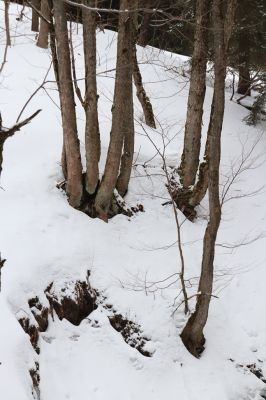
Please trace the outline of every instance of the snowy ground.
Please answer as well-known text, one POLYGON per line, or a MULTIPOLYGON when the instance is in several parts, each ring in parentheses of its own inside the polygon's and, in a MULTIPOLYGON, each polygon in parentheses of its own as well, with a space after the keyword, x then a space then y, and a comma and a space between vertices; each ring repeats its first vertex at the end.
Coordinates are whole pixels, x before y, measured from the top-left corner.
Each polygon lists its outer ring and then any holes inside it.
MULTIPOLYGON (((223 194, 242 161, 246 158, 240 173, 228 191, 223 208, 223 219, 219 233, 216 260, 215 293, 219 298, 212 300, 206 331, 207 347, 200 360, 194 359, 185 349, 179 337, 185 322, 182 306, 175 310, 183 299, 176 298, 180 287, 177 282, 166 288, 176 277, 152 286, 153 292, 145 289, 145 282, 157 282, 179 272, 180 264, 176 241, 176 230, 171 206, 161 206, 167 199, 161 159, 142 128, 143 119, 139 103, 135 100, 136 135, 135 162, 127 202, 131 204, 143 203, 145 211, 130 219, 119 215, 107 224, 99 220, 92 220, 69 206, 65 197, 55 186, 62 178, 59 164, 62 139, 59 110, 44 91, 40 90, 27 107, 24 117, 41 107, 42 113, 5 145, 0 195, 0 251, 7 260, 2 272, 2 291, 0 297, 0 391, 3 400, 32 400, 29 369, 39 360, 41 380, 41 400, 115 400, 143 399, 148 400, 244 400, 259 399, 265 384, 254 375, 236 364, 246 365, 254 363, 266 373, 266 361, 265 220, 266 216, 265 169, 266 140, 265 123, 253 128, 242 122, 248 111, 230 100, 231 93, 226 93, 226 108, 223 132, 221 190, 223 194), (149 359, 125 343, 119 333, 112 329, 101 306, 90 315, 90 319, 99 321, 97 328, 86 319, 77 327, 64 320, 51 322, 48 331, 41 335, 41 355, 37 356, 31 346, 28 337, 17 322, 18 316, 29 314, 28 299, 37 295, 45 302, 43 291, 52 280, 59 285, 71 280, 84 279, 87 270, 91 270, 91 282, 119 312, 141 325, 145 335, 150 338, 149 347, 155 353, 149 359)), ((146 89, 152 101, 159 128, 155 131, 145 128, 157 147, 163 148, 162 133, 167 143, 167 161, 169 166, 178 166, 182 146, 189 78, 184 75, 186 58, 148 48, 138 53, 146 89)), ((36 48, 27 16, 20 22, 16 21, 19 8, 12 6, 12 44, 0 86, 1 94, 0 106, 4 126, 12 126, 25 102, 42 81, 50 64, 50 53, 36 48)), ((98 34, 98 75, 101 139, 106 152, 109 137, 114 73, 106 72, 115 66, 116 37, 114 33, 102 32, 98 34)), ((186 276, 192 283, 190 294, 195 293, 202 249, 202 239, 206 222, 207 204, 206 199, 199 210, 200 217, 195 224, 185 221, 182 225, 182 239, 185 257, 186 276)), ((212 91, 209 79, 206 97, 203 132, 207 130, 212 91)), ((81 40, 78 35, 75 42, 79 77, 83 76, 81 40)), ((80 140, 84 151, 84 111, 78 106, 80 140)), ((51 98, 58 104, 53 82, 45 85, 51 98)), ((1 54, 4 47, 4 36, 1 32, 1 54)), ((1 4, 1 19, 3 23, 3 8, 1 4)), ((48 79, 54 80, 51 72, 48 79)), ((104 151, 101 161, 104 166, 104 151)))

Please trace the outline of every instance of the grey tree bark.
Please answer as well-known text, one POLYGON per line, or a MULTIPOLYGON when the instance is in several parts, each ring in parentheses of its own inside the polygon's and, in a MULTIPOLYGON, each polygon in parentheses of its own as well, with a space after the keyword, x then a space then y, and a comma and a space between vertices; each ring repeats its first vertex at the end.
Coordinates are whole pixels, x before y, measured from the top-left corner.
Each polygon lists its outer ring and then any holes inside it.
POLYGON ((210 0, 197 0, 196 7, 196 23, 192 61, 190 84, 187 109, 184 143, 181 164, 179 168, 179 172, 182 183, 184 189, 187 189, 194 185, 199 165, 199 158, 201 143, 201 134, 203 109, 206 87, 206 70, 208 47, 208 29, 210 0))
MULTIPOLYGON (((42 19, 41 17, 40 24, 39 33, 37 42, 37 46, 41 48, 47 49, 48 48, 49 38, 50 27, 46 20, 42 19)), ((49 0, 41 0, 41 13, 49 22, 51 19, 51 12, 49 2, 49 0)))
MULTIPOLYGON (((86 89, 84 106, 86 115, 85 142, 86 152, 86 189, 89 194, 93 194, 97 187, 99 179, 99 169, 98 165, 100 157, 101 145, 98 118, 98 109, 97 102, 98 98, 97 93, 96 70, 96 41, 97 13, 84 9, 82 10, 83 28, 83 40, 84 48, 85 70, 85 85, 86 89)), ((85 0, 84 4, 93 7, 97 6, 95 0, 85 0)))
POLYGON ((66 189, 70 205, 77 209, 80 206, 83 192, 82 175, 82 167, 80 153, 80 148, 77 130, 74 94, 72 80, 70 54, 68 38, 67 22, 64 2, 61 0, 55 0, 54 5, 55 33, 57 47, 58 67, 59 91, 61 109, 63 132, 63 142, 64 140, 63 156, 65 160, 67 175, 66 189))
POLYGON ((213 286, 213 279, 215 248, 216 238, 220 223, 221 217, 221 208, 219 194, 219 172, 221 149, 221 135, 224 112, 224 93, 227 59, 228 42, 230 37, 233 24, 237 0, 227 0, 227 7, 225 12, 223 6, 223 0, 213 0, 212 12, 214 35, 214 62, 215 78, 213 99, 209 127, 209 135, 208 174, 209 204, 210 214, 204 238, 201 271, 195 312, 191 316, 181 334, 181 339, 186 347, 194 357, 199 357, 204 349, 205 338, 203 332, 205 326, 207 321, 213 286))
MULTIPOLYGON (((101 218, 106 219, 110 208, 113 197, 113 192, 117 183, 117 179, 119 170, 123 145, 126 137, 124 149, 124 162, 129 163, 133 156, 132 145, 132 124, 131 120, 132 116, 132 76, 133 70, 132 66, 133 32, 133 13, 122 12, 119 16, 116 74, 114 97, 112 111, 112 124, 110 140, 104 173, 95 201, 95 207, 96 211, 101 218)), ((120 0, 120 9, 123 11, 133 9, 134 3, 130 0, 120 0)), ((117 184, 122 193, 125 191, 125 185, 117 184)), ((125 165, 121 165, 121 173, 124 166, 125 165)))
MULTIPOLYGON (((148 13, 144 11, 139 31, 138 40, 138 45, 144 47, 148 44, 150 33, 150 26, 152 17, 152 13, 148 13)), ((141 4, 142 6, 148 9, 152 7, 154 2, 153 0, 145 0, 147 1, 142 1, 141 4)))
POLYGON ((239 80, 238 84, 237 93, 250 96, 251 94, 250 88, 251 84, 250 70, 249 63, 250 65, 249 45, 250 47, 249 38, 249 34, 248 29, 243 29, 243 30, 239 36, 238 42, 239 62, 239 80))
POLYGON ((149 98, 146 93, 143 83, 141 74, 138 63, 137 56, 136 46, 134 46, 133 63, 133 76, 136 89, 137 96, 142 108, 145 120, 145 123, 149 126, 153 128, 156 128, 155 118, 154 117, 153 108, 149 98))
POLYGON ((32 5, 33 3, 34 8, 32 8, 32 17, 31 30, 35 32, 39 32, 39 16, 35 8, 39 10, 40 10, 41 4, 41 0, 32 0, 32 5))

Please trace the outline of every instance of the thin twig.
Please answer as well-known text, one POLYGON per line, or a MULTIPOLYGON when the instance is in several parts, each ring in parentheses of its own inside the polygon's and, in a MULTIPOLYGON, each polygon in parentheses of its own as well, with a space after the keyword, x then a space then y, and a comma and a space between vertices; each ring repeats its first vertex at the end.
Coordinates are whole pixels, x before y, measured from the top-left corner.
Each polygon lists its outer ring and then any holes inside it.
POLYGON ((39 90, 43 88, 45 84, 49 82, 50 81, 46 81, 46 79, 49 73, 51 68, 52 62, 51 62, 49 67, 40 86, 32 93, 22 108, 16 120, 16 124, 19 121, 23 113, 28 105, 32 99, 38 92, 39 90))

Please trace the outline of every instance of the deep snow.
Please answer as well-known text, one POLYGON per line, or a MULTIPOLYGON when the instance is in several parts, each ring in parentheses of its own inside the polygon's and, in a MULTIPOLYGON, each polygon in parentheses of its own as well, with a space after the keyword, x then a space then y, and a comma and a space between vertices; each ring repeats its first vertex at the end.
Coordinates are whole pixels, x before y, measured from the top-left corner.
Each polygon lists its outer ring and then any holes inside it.
MULTIPOLYGON (((253 149, 240 174, 229 190, 223 209, 223 218, 217 241, 215 264, 215 294, 219 297, 212 300, 209 319, 206 328, 206 349, 200 360, 194 359, 185 349, 179 337, 185 322, 182 306, 172 314, 183 298, 175 299, 179 291, 178 282, 164 289, 171 280, 145 291, 145 282, 156 282, 179 272, 180 264, 176 241, 176 229, 171 206, 161 206, 168 199, 161 160, 142 128, 143 116, 136 98, 135 103, 136 134, 135 161, 127 202, 133 205, 142 203, 145 211, 129 219, 120 214, 106 224, 99 220, 93 220, 69 206, 65 197, 55 186, 62 178, 59 161, 62 139, 59 110, 42 89, 32 100, 24 113, 24 117, 41 107, 42 113, 5 144, 0 196, 0 251, 7 260, 2 272, 2 290, 0 298, 0 393, 3 400, 32 400, 29 370, 37 359, 40 363, 42 400, 124 399, 169 400, 248 400, 261 398, 258 393, 266 386, 256 376, 236 365, 256 363, 266 373, 266 360, 265 221, 266 214, 265 173, 265 122, 253 128, 242 122, 248 111, 230 100, 231 92, 227 92, 222 144, 221 193, 244 157, 253 149), (17 321, 18 317, 29 313, 28 298, 38 295, 45 304, 44 290, 52 280, 59 285, 71 280, 84 279, 87 269, 91 270, 91 282, 119 312, 140 324, 146 336, 150 338, 149 348, 155 351, 151 358, 146 358, 126 344, 119 333, 113 330, 103 309, 99 307, 89 316, 100 324, 96 329, 86 318, 77 328, 66 321, 55 320, 41 337, 41 356, 37 356, 17 321)), ((156 132, 145 127, 153 141, 162 149, 164 134, 167 144, 167 162, 169 166, 178 166, 182 147, 189 79, 187 73, 187 58, 150 48, 137 50, 145 85, 153 105, 159 127, 156 132)), ((4 126, 11 126, 25 102, 42 80, 51 62, 49 52, 35 47, 27 12, 22 22, 15 21, 20 7, 11 6, 11 24, 12 44, 1 81, 1 110, 4 126)), ((100 163, 103 167, 110 129, 114 72, 108 72, 115 67, 116 34, 106 31, 98 33, 98 80, 101 138, 104 148, 100 163)), ((207 209, 206 198, 199 210, 199 218, 195 224, 185 221, 182 225, 182 236, 187 278, 193 282, 189 294, 196 294, 207 209)), ((75 41, 78 76, 83 77, 81 30, 80 26, 75 41)), ((203 133, 207 130, 212 92, 210 77, 206 94, 203 133)), ((84 114, 77 101, 77 107, 81 145, 84 153, 84 114)), ((54 84, 49 82, 46 87, 54 102, 59 103, 54 84)), ((3 53, 5 34, 1 31, 1 48, 3 53)), ((0 17, 3 23, 3 4, 0 17)), ((180 221, 185 220, 179 212, 180 221)), ((48 79, 54 79, 51 72, 48 79)))

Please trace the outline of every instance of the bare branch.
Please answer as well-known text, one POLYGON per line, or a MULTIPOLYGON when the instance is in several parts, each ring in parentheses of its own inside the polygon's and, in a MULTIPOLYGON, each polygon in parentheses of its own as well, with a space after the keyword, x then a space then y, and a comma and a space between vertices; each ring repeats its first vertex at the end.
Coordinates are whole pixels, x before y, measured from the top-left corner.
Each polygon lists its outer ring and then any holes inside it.
POLYGON ((5 141, 7 138, 12 136, 24 126, 30 122, 35 117, 41 112, 41 109, 39 109, 29 117, 22 121, 17 123, 12 127, 11 128, 0 131, 0 141, 5 141))

